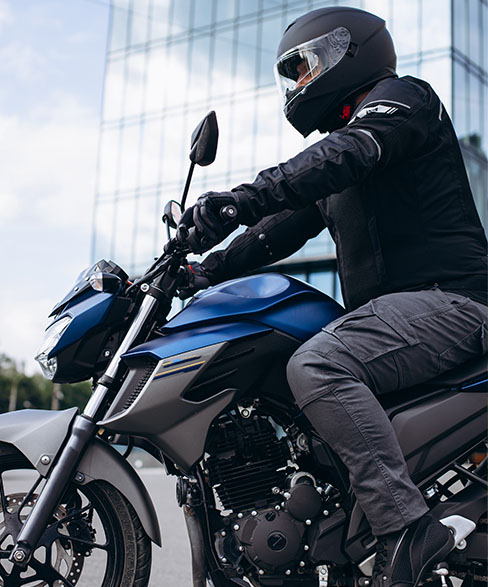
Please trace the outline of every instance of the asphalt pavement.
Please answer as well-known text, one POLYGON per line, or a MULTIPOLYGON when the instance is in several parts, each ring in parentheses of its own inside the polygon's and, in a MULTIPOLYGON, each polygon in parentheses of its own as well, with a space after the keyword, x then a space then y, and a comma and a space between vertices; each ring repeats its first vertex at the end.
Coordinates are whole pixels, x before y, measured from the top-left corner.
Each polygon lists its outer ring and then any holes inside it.
POLYGON ((163 548, 154 546, 152 551, 153 561, 150 583, 150 587, 191 587, 192 583, 191 576, 191 558, 188 538, 182 509, 177 505, 175 497, 175 478, 166 475, 162 467, 158 468, 146 468, 138 470, 153 500, 159 519, 163 543, 163 548))

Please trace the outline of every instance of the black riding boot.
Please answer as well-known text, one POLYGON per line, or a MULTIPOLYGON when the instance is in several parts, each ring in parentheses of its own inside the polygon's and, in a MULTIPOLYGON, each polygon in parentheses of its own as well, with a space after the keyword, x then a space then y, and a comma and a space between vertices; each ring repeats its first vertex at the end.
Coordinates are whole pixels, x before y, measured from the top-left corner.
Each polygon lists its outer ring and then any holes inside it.
POLYGON ((373 573, 373 587, 417 587, 426 570, 430 569, 436 563, 441 562, 454 547, 454 537, 449 529, 429 514, 425 515, 402 531, 378 537, 377 551, 373 573))

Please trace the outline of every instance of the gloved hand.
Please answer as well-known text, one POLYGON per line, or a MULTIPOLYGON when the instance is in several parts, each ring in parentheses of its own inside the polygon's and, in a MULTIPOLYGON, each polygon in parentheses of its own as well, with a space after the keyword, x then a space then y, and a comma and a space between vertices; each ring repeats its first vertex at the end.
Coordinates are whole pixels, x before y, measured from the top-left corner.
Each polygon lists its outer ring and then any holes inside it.
POLYGON ((182 226, 188 229, 195 227, 197 234, 197 243, 191 243, 193 252, 201 253, 210 249, 222 241, 238 227, 240 223, 239 214, 239 201, 237 195, 232 192, 207 192, 198 198, 197 202, 185 211, 179 223, 179 228, 182 226), (222 209, 229 205, 233 206, 238 211, 234 219, 222 218, 221 213, 222 209))
POLYGON ((201 290, 206 289, 211 285, 211 280, 210 276, 202 265, 197 262, 192 262, 187 267, 188 280, 186 285, 179 290, 179 298, 183 300, 193 296, 197 292, 201 290))

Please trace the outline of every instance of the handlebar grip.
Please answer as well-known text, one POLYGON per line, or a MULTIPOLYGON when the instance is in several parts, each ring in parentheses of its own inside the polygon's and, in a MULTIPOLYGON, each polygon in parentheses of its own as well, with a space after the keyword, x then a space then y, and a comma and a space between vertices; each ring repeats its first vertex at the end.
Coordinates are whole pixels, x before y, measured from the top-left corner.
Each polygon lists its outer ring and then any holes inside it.
POLYGON ((237 217, 237 208, 233 205, 227 205, 223 207, 222 207, 220 211, 220 216, 222 220, 229 222, 235 220, 237 217))

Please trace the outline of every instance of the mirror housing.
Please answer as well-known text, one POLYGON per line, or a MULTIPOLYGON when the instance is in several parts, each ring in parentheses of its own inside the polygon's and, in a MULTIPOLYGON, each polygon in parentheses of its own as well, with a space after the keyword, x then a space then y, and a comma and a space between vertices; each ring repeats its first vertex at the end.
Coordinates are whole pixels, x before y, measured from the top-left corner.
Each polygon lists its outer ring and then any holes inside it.
POLYGON ((200 123, 196 127, 192 134, 191 141, 191 149, 189 157, 192 162, 200 166, 207 166, 214 162, 216 155, 219 131, 215 111, 210 111, 200 123))
POLYGON ((180 204, 174 200, 169 200, 165 206, 162 218, 163 222, 171 228, 176 229, 182 215, 182 210, 180 204))

